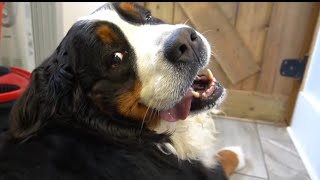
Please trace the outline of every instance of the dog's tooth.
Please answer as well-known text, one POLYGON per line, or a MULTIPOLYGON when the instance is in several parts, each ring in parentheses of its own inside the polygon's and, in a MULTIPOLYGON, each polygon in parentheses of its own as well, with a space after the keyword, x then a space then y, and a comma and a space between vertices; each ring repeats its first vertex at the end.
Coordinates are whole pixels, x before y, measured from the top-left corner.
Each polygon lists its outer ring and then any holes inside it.
POLYGON ((211 86, 205 91, 207 95, 208 96, 212 95, 212 94, 215 90, 215 86, 211 86))
POLYGON ((191 91, 194 97, 199 98, 200 97, 200 93, 193 91, 191 91))
POLYGON ((212 90, 213 92, 215 87, 214 86, 210 86, 206 91, 206 93, 210 93, 212 90))
POLYGON ((210 69, 207 69, 207 77, 209 80, 213 80, 214 78, 214 77, 210 69))

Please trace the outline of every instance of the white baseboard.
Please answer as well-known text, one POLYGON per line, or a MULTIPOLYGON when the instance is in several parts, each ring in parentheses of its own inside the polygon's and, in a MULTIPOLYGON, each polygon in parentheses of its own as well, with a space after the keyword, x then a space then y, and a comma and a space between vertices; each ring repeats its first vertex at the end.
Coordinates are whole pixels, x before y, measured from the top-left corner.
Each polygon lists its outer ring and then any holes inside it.
POLYGON ((309 160, 306 155, 304 151, 294 134, 291 128, 292 127, 287 127, 287 129, 288 133, 292 140, 297 150, 300 157, 301 158, 304 165, 311 179, 312 180, 320 180, 320 176, 319 178, 316 173, 310 163, 309 160))

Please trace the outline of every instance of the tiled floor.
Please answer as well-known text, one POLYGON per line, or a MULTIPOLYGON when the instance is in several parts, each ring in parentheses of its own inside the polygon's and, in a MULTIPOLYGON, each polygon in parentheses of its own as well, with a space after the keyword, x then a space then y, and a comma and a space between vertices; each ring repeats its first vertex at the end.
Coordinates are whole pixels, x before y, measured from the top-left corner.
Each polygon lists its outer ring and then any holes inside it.
POLYGON ((310 180, 310 179, 300 158, 287 132, 285 127, 279 127, 268 125, 224 119, 218 118, 220 119, 215 118, 216 126, 219 133, 217 136, 219 141, 218 146, 220 148, 227 146, 241 146, 246 156, 246 167, 232 175, 231 180, 310 180))

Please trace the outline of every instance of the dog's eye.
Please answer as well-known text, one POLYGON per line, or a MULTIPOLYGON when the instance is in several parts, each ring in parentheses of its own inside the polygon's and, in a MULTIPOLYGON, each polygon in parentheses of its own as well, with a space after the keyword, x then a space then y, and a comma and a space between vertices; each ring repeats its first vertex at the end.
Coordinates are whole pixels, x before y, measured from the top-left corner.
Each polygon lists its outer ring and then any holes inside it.
POLYGON ((123 53, 119 52, 115 52, 117 53, 114 53, 112 60, 112 68, 115 68, 119 66, 119 65, 122 61, 124 56, 123 53))
POLYGON ((153 20, 153 18, 150 13, 147 13, 145 17, 145 19, 148 23, 149 22, 153 20))

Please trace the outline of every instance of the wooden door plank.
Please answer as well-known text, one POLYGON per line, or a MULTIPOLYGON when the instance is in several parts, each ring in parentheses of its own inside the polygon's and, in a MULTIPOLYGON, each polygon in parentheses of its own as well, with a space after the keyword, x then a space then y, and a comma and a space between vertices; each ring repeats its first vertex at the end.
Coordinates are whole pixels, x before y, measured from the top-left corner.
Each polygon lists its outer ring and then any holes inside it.
POLYGON ((276 124, 284 124, 286 115, 287 106, 289 97, 280 95, 274 96, 276 95, 268 95, 260 93, 248 91, 234 90, 228 90, 226 98, 220 108, 226 116, 230 117, 234 117, 246 119, 259 120, 269 122, 276 124))
POLYGON ((152 13, 155 17, 159 18, 164 21, 168 23, 173 23, 174 4, 173 2, 172 2, 146 2, 145 7, 147 7, 152 13))
POLYGON ((211 44, 215 47, 215 51, 218 56, 217 60, 228 77, 233 84, 238 82, 259 71, 259 66, 256 65, 251 54, 240 37, 238 33, 228 21, 228 20, 223 14, 220 8, 215 3, 209 2, 203 2, 201 3, 179 3, 179 4, 195 26, 201 32, 208 30, 212 30, 214 31, 205 34, 211 44), (208 23, 208 18, 210 18, 210 23, 208 23))
MULTIPOLYGON (((226 74, 221 67, 215 56, 213 56, 211 61, 208 66, 212 71, 215 77, 219 82, 223 84, 225 88, 232 89, 240 89, 241 87, 241 83, 232 84, 226 74)), ((217 2, 224 15, 228 20, 231 25, 234 26, 236 21, 237 15, 238 2, 217 2)), ((203 33, 204 37, 206 34, 206 33, 210 33, 211 31, 208 30, 203 33)))
POLYGON ((274 5, 268 34, 264 51, 263 60, 262 71, 261 71, 257 88, 259 92, 290 95, 293 83, 293 79, 281 76, 279 71, 282 60, 286 58, 299 58, 300 52, 302 48, 307 33, 307 28, 314 3, 306 2, 289 3, 287 2, 278 2, 274 4, 274 5))
POLYGON ((176 24, 185 24, 190 26, 193 27, 193 25, 186 14, 184 12, 178 4, 176 1, 174 4, 174 10, 173 23, 176 24))
MULTIPOLYGON (((290 45, 290 49, 287 51, 282 51, 283 54, 279 58, 283 59, 287 57, 292 57, 301 58, 302 56, 301 51, 303 48, 305 40, 312 32, 308 31, 308 27, 310 23, 311 18, 312 10, 315 6, 315 3, 306 2, 299 4, 291 3, 291 7, 285 7, 290 9, 288 16, 291 17, 287 21, 290 25, 292 21, 292 26, 286 26, 285 32, 288 37, 284 37, 286 40, 282 42, 286 44, 282 45, 285 47, 290 45)), ((295 79, 285 77, 278 75, 275 79, 275 83, 273 87, 273 94, 283 94, 290 95, 295 79)), ((306 52, 303 52, 303 56, 306 52)), ((278 67, 280 67, 280 62, 278 67)))
MULTIPOLYGON (((320 17, 319 13, 320 7, 320 3, 317 3, 313 8, 311 15, 310 22, 307 28, 308 28, 307 32, 310 32, 305 39, 303 47, 300 54, 300 57, 303 57, 305 55, 309 55, 309 57, 311 56, 313 51, 314 51, 314 46, 316 39, 317 34, 320 29, 320 17)), ((293 84, 292 90, 290 96, 288 107, 287 116, 286 121, 288 125, 290 125, 292 120, 292 117, 296 103, 297 97, 300 90, 303 90, 305 82, 305 78, 306 76, 305 75, 302 81, 302 82, 295 80, 293 84)), ((309 60, 306 67, 305 72, 305 73, 308 72, 309 67, 311 62, 309 58, 309 60)))
MULTIPOLYGON (((231 82, 224 71, 223 70, 221 66, 217 60, 217 58, 214 54, 212 58, 212 59, 208 66, 212 71, 215 77, 220 83, 224 85, 225 88, 232 89, 240 89, 241 87, 241 82, 235 83, 237 84, 232 84, 231 82)), ((231 25, 234 26, 236 21, 237 14, 238 2, 217 2, 218 5, 222 11, 224 15, 228 20, 231 25)), ((211 31, 208 30, 203 33, 204 37, 206 34, 206 33, 210 33, 211 31)))
MULTIPOLYGON (((232 85, 230 81, 215 58, 214 56, 211 56, 211 59, 209 63, 208 67, 213 73, 216 79, 221 83, 227 88, 230 88, 232 85)), ((184 24, 194 27, 194 26, 188 17, 182 9, 178 3, 175 3, 174 12, 174 16, 173 23, 176 24, 184 24)), ((206 36, 206 32, 202 35, 206 36)))
MULTIPOLYGON (((238 10, 239 2, 216 2, 217 4, 220 8, 224 15, 228 20, 230 24, 234 27, 235 27, 236 23, 237 16, 238 10)), ((230 79, 227 86, 227 87, 231 89, 238 89, 240 90, 242 85, 242 81, 237 82, 239 83, 231 84, 230 79)), ((218 65, 218 62, 214 62, 216 63, 212 66, 220 66, 221 69, 221 67, 222 66, 218 65)))
MULTIPOLYGON (((236 28, 239 33, 245 44, 249 49, 258 65, 261 66, 262 62, 262 56, 267 32, 272 11, 272 2, 241 2, 239 5, 239 9, 236 24, 236 28)), ((256 73, 251 76, 243 81, 241 89, 249 91, 254 91, 256 88, 259 73, 256 73)))
POLYGON ((237 17, 237 13, 239 2, 215 2, 217 3, 224 14, 226 18, 227 18, 231 25, 235 25, 237 17))

